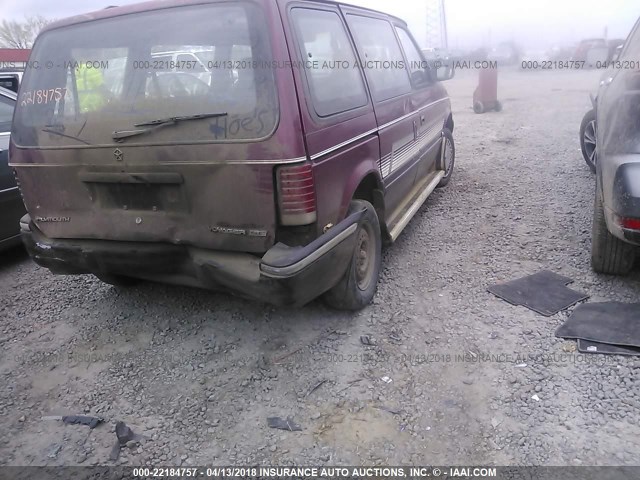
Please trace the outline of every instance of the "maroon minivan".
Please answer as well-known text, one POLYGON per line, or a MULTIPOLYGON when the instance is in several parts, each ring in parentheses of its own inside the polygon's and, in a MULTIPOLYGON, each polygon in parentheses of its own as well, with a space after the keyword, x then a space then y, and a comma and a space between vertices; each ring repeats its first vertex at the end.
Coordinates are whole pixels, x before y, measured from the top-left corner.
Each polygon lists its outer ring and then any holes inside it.
POLYGON ((427 64, 403 20, 375 11, 324 0, 170 0, 113 8, 64 20, 48 26, 37 38, 20 89, 11 137, 10 158, 29 214, 21 220, 22 238, 35 262, 58 274, 94 274, 107 283, 125 284, 135 278, 221 290, 279 305, 302 305, 323 294, 331 306, 356 310, 368 304, 374 295, 380 269, 382 244, 393 242, 433 190, 450 182, 454 162, 453 123, 449 98, 439 81, 450 77, 451 73, 427 64))

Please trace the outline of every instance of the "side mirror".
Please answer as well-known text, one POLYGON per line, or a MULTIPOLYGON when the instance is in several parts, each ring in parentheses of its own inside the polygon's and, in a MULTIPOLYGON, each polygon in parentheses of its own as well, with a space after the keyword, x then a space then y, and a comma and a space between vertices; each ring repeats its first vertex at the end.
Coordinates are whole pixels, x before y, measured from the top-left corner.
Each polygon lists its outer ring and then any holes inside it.
POLYGON ((429 78, 428 71, 424 70, 419 70, 412 72, 411 76, 412 80, 412 84, 413 83, 416 85, 421 85, 426 84, 429 82, 429 78))
POLYGON ((448 65, 440 65, 436 70, 436 81, 445 81, 453 78, 455 74, 455 71, 452 65, 448 65))

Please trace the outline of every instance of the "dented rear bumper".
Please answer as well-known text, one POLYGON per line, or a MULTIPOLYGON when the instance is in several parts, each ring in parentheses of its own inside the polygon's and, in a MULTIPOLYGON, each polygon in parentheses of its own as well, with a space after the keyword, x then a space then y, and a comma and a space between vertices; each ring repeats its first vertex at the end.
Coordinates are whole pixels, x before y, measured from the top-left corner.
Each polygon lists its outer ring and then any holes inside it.
POLYGON ((51 239, 42 234, 26 215, 20 222, 22 239, 30 255, 36 263, 58 274, 110 273, 166 283, 192 286, 228 292, 243 297, 278 305, 302 306, 322 294, 335 285, 345 273, 350 262, 355 244, 355 233, 363 212, 356 212, 305 247, 291 247, 278 243, 261 257, 252 254, 209 250, 174 244, 97 240, 51 239))

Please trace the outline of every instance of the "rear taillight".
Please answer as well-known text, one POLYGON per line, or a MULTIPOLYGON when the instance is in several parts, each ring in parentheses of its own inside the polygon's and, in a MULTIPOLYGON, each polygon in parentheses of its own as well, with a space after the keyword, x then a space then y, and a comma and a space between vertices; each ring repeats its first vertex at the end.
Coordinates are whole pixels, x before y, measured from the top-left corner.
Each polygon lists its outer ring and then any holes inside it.
POLYGON ((279 167, 277 173, 278 200, 280 217, 280 223, 287 226, 296 225, 306 225, 315 222, 317 217, 316 212, 316 197, 314 180, 312 168, 311 164, 304 164, 302 165, 279 167))
POLYGON ((625 229, 634 230, 640 230, 640 219, 620 217, 616 218, 618 224, 623 228, 625 229))

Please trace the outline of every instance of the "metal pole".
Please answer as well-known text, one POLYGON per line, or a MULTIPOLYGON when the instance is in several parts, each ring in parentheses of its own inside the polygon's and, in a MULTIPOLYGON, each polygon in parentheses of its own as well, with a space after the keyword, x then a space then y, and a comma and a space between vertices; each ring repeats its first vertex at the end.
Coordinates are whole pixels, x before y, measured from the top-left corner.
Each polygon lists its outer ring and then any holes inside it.
POLYGON ((448 39, 447 24, 446 15, 445 4, 445 0, 441 0, 442 23, 442 24, 444 40, 444 48, 448 50, 448 39))

